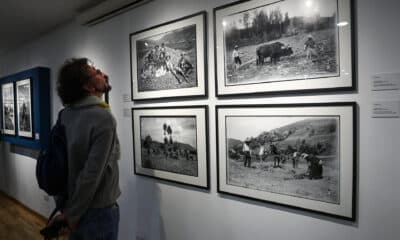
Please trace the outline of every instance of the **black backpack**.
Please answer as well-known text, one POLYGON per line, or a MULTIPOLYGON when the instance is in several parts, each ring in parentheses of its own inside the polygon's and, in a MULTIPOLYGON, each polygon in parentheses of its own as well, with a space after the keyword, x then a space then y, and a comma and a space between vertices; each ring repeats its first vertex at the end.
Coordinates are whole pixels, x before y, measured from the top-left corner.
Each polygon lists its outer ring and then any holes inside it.
POLYGON ((48 195, 56 197, 56 209, 53 211, 62 210, 66 201, 68 192, 68 171, 67 144, 65 128, 61 123, 61 115, 64 110, 61 110, 58 115, 58 118, 56 123, 51 130, 49 136, 49 144, 47 150, 46 148, 41 150, 37 159, 36 172, 36 177, 40 188, 45 191, 48 195))

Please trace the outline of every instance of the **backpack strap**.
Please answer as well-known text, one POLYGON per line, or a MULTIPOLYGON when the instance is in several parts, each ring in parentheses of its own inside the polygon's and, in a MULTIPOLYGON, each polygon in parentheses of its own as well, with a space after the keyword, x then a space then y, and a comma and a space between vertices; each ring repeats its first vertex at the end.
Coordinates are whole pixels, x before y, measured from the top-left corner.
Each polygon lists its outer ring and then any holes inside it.
POLYGON ((61 109, 58 113, 57 122, 56 124, 61 124, 61 117, 62 113, 67 109, 65 108, 61 109))
POLYGON ((55 215, 59 210, 60 210, 57 206, 52 212, 49 217, 46 225, 48 225, 55 215))

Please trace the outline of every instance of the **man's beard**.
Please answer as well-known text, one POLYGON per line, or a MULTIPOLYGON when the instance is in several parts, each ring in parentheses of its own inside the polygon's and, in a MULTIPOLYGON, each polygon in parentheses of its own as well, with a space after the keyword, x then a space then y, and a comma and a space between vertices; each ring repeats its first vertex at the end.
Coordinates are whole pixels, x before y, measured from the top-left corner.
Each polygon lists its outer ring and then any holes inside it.
POLYGON ((95 89, 101 92, 106 93, 110 92, 112 90, 112 86, 109 83, 109 78, 106 74, 104 77, 105 77, 105 81, 106 83, 102 89, 98 88, 100 89, 95 89))

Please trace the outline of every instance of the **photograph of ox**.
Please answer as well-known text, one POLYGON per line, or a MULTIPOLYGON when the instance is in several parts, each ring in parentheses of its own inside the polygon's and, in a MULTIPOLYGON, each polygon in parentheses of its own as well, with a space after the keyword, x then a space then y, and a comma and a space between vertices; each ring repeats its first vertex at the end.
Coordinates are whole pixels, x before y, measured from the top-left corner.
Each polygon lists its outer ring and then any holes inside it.
POLYGON ((195 96, 206 96, 207 92, 206 55, 206 12, 201 12, 188 16, 130 34, 131 60, 132 94, 132 100, 168 98, 195 96))
POLYGON ((17 117, 18 135, 24 137, 31 138, 33 137, 32 118, 32 107, 31 109, 32 104, 31 99, 32 101, 31 94, 31 79, 25 79, 16 82, 17 112, 17 117))
POLYGON ((15 135, 16 131, 15 124, 15 112, 14 91, 14 84, 12 83, 6 83, 8 84, 4 84, 1 86, 2 100, 2 129, 3 129, 2 133, 8 135, 15 135))
POLYGON ((208 189, 209 188, 208 165, 208 159, 207 120, 208 110, 207 106, 187 106, 183 107, 143 108, 132 108, 133 123, 134 155, 134 170, 135 174, 147 176, 208 189))
POLYGON ((254 0, 250 1, 241 1, 219 7, 214 9, 215 48, 216 70, 216 96, 260 93, 329 91, 338 90, 353 90, 355 86, 355 79, 353 67, 352 6, 352 0, 254 0))
POLYGON ((355 202, 354 204, 355 184, 354 180, 355 170, 356 152, 355 103, 348 103, 305 104, 289 105, 249 105, 235 106, 229 105, 216 107, 218 152, 218 192, 226 193, 287 206, 309 210, 351 220, 354 220, 355 202))

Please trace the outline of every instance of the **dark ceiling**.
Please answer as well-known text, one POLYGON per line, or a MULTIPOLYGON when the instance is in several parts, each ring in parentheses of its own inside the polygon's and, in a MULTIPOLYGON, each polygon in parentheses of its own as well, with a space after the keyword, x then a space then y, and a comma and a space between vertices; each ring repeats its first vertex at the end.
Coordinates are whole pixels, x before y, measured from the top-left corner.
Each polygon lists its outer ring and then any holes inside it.
POLYGON ((93 6, 105 1, 106 0, 21 0, 2 0, 0 7, 0 56, 9 50, 17 48, 20 45, 30 41, 54 29, 58 26, 66 23, 72 20, 80 13, 93 6))

